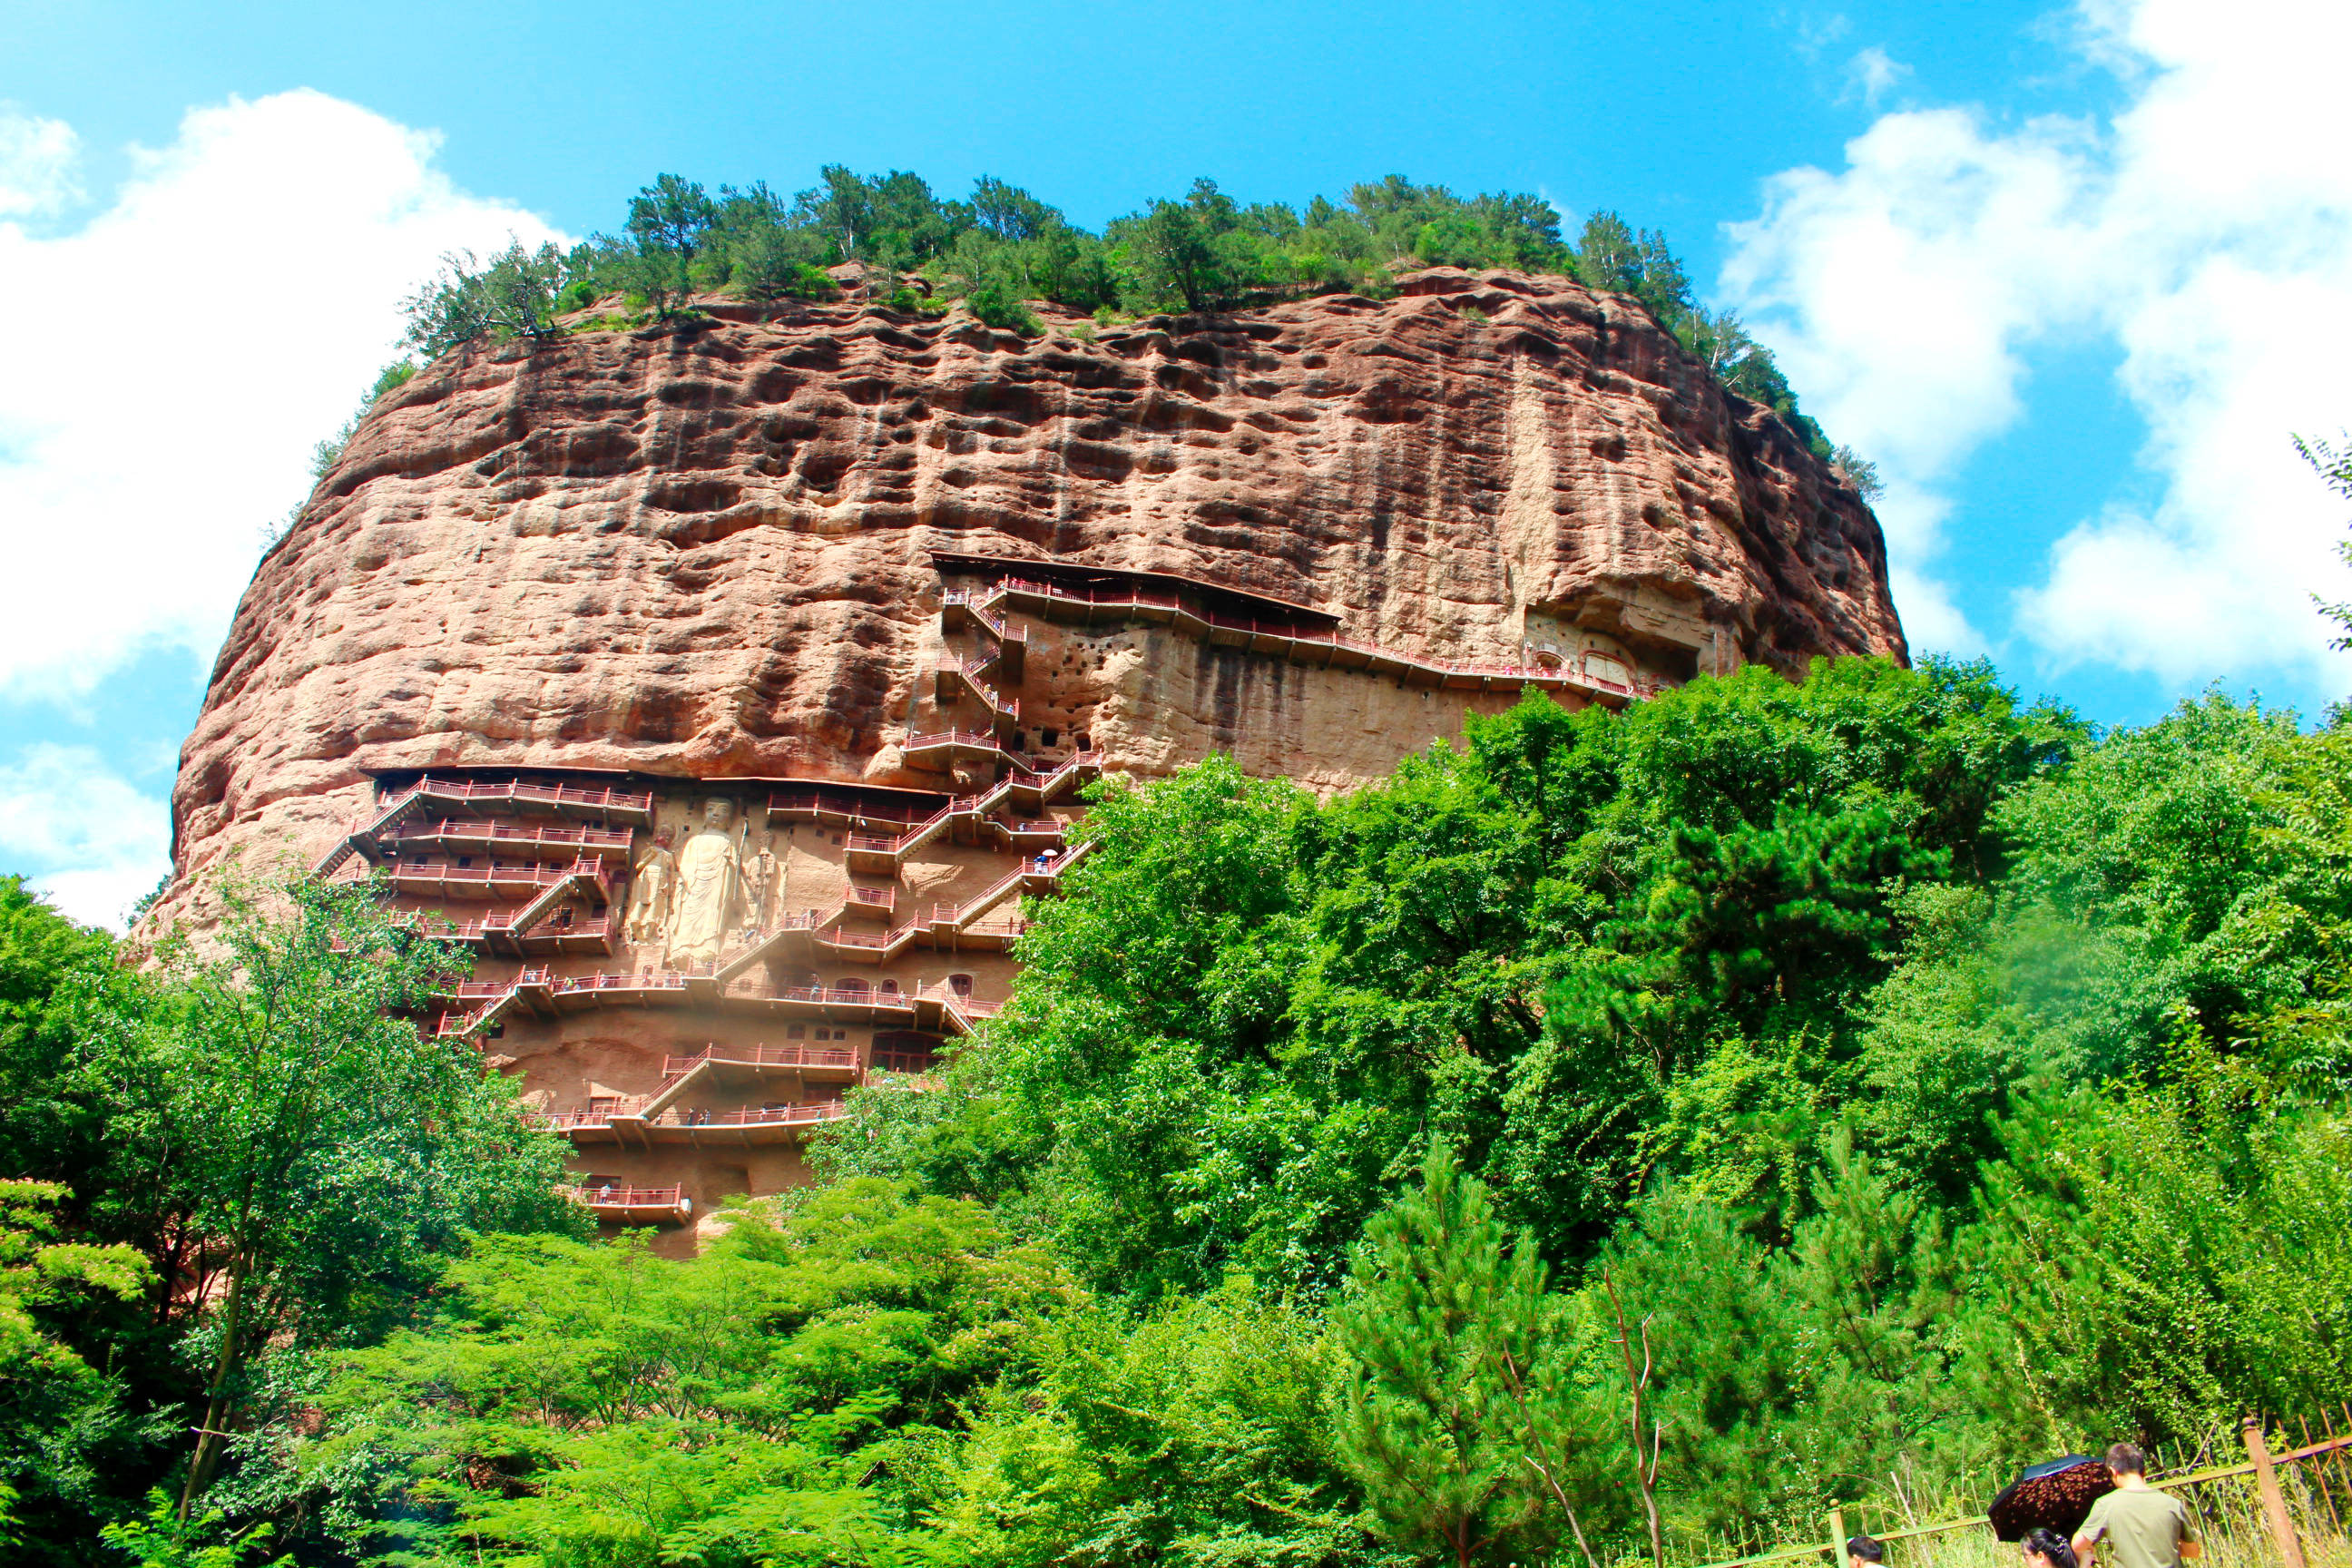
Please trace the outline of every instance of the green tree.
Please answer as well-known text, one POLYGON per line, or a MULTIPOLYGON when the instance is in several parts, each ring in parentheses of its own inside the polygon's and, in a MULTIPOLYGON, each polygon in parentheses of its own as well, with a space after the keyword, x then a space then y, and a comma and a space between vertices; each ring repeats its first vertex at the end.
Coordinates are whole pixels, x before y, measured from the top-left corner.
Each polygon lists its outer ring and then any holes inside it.
POLYGON ((1211 1286, 1231 1268, 1315 1289, 1335 1282, 1381 1187, 1435 1131, 1454 1143, 1558 1261, 1586 1258, 1660 1169, 1705 1169, 1710 1192, 1766 1204, 1786 1226, 1807 1207, 1806 1173, 1831 1125, 1853 1120, 1873 1155, 1903 1128, 1847 1109, 1865 1089, 1864 1004, 1901 953, 1906 879, 1982 880, 2001 860, 1986 824, 1996 804, 2063 758, 2079 730, 2067 716, 2021 707, 1979 666, 1907 669, 1859 659, 1822 665, 1801 686, 1766 669, 1677 689, 1622 714, 1532 700, 1400 767, 1392 779, 1320 805, 1279 784, 1251 784, 1222 759, 1131 793, 1111 789, 1087 819, 1101 846, 1080 873, 1093 894, 1039 910, 1013 1003, 938 1097, 880 1096, 826 1143, 857 1169, 915 1173, 946 1191, 981 1193, 1052 1236, 1089 1283, 1145 1293, 1211 1286))
POLYGON ((1115 236, 1124 241, 1138 286, 1149 300, 1178 302, 1187 310, 1201 311, 1223 301, 1231 288, 1213 242, 1215 236, 1195 204, 1163 200, 1153 203, 1146 212, 1114 227, 1115 236))
POLYGON ((2193 1439, 2242 1409, 2326 1409, 2352 1394, 2352 1135, 2340 1109, 2290 1110, 2252 1065, 2221 1057, 2191 1028, 2179 1035, 2153 1086, 2043 1090, 2024 1100, 2001 1126, 2001 1159, 1985 1164, 1976 1218, 1958 1237, 1970 1286, 1965 1326, 1971 1398, 1994 1419, 2037 1442, 2082 1443, 2099 1432, 2132 1432, 2151 1442, 2193 1439))
POLYGON ((1097 847, 1074 876, 1076 896, 1042 906, 1021 951, 1026 978, 971 1068, 990 1086, 985 1101, 965 1100, 966 1120, 925 1140, 924 1167, 940 1188, 989 1193, 1039 1224, 1090 1279, 1123 1279, 1145 1295, 1165 1284, 1213 1283, 1234 1259, 1199 1231, 1202 1211, 1252 1199, 1220 1163, 1195 1165, 1202 1080, 1228 1084, 1237 1110, 1270 1076, 1268 1056, 1288 995, 1291 826, 1307 798, 1287 782, 1251 780, 1222 756, 1143 791, 1099 785, 1079 834, 1097 847))
POLYGON ((1002 241, 1019 242, 1033 240, 1055 229, 1066 226, 1060 212, 1032 196, 1028 192, 985 174, 975 181, 971 205, 979 228, 1002 241))
MULTIPOLYGON (((269 1548, 277 1532, 274 1523, 264 1519, 233 1529, 217 1510, 196 1520, 183 1520, 168 1497, 158 1491, 152 1499, 150 1510, 142 1517, 107 1523, 99 1532, 100 1542, 112 1552, 127 1555, 141 1568, 265 1568, 258 1560, 269 1548)), ((266 1568, 291 1568, 293 1558, 281 1555, 266 1568)))
POLYGON ((409 324, 403 342, 430 359, 460 345, 486 338, 544 342, 560 333, 555 322, 559 297, 575 274, 574 263, 549 243, 532 252, 512 238, 507 247, 481 262, 469 250, 445 254, 441 273, 402 302, 409 324))
POLYGON ((68 1188, 56 1183, 0 1178, 0 1544, 27 1549, 11 1513, 25 1482, 36 1479, 46 1492, 89 1490, 88 1483, 56 1472, 79 1467, 74 1430, 100 1421, 119 1393, 111 1378, 101 1375, 50 1327, 58 1317, 84 1310, 96 1295, 133 1302, 146 1294, 152 1277, 139 1253, 123 1245, 95 1245, 61 1239, 53 1208, 68 1196, 68 1188))
POLYGON ((1460 1174, 1450 1149, 1433 1143, 1417 1191, 1409 1189, 1368 1225, 1351 1289, 1334 1310, 1333 1331, 1348 1360, 1338 1432, 1339 1458, 1365 1489, 1368 1505, 1398 1545, 1447 1554, 1464 1568, 1506 1541, 1538 1550, 1561 1521, 1581 1534, 1564 1487, 1579 1441, 1561 1359, 1561 1303, 1548 1293, 1549 1273, 1528 1236, 1507 1240, 1483 1184, 1460 1174))
POLYGON ((291 1488, 332 1518, 344 1549, 429 1561, 588 1563, 635 1568, 686 1560, 726 1564, 919 1562, 903 1473, 922 1474, 925 1449, 994 1378, 1029 1372, 1037 1320, 1078 1300, 1052 1261, 1007 1236, 979 1205, 866 1178, 732 1213, 728 1233, 689 1261, 656 1258, 637 1237, 614 1246, 548 1237, 484 1237, 443 1272, 426 1319, 374 1346, 335 1354, 336 1373, 317 1400, 324 1426, 289 1423, 281 1448, 291 1488))
MULTIPOLYGON (((2352 445, 2341 449, 2326 440, 2296 437, 2294 441, 2297 451, 2337 496, 2352 501, 2352 445)), ((2328 646, 2337 651, 2352 650, 2352 604, 2326 601, 2314 595, 2314 602, 2325 616, 2344 629, 2328 646)), ((2352 563, 2352 539, 2337 541, 2336 552, 2347 563, 2352 563)))
POLYGON ((26 888, 21 876, 0 877, 0 1172, 61 1178, 88 1170, 101 1152, 105 1131, 95 1108, 75 1092, 77 1085, 59 1067, 74 1047, 74 1008, 79 996, 110 982, 115 946, 106 932, 75 924, 26 888))
POLYGON ((673 314, 698 286, 697 264, 721 214, 701 184, 665 173, 632 199, 625 228, 627 248, 614 247, 607 265, 649 301, 657 316, 673 314))
POLYGON ((1866 502, 1874 503, 1884 495, 1885 486, 1876 464, 1864 458, 1851 446, 1840 445, 1834 450, 1832 460, 1834 468, 1866 502))
POLYGON ((929 1521, 948 1561, 1042 1567, 1076 1559, 1213 1564, 1252 1563, 1343 1565, 1409 1562, 1377 1546, 1361 1526, 1357 1495, 1333 1459, 1325 1399, 1331 1367, 1320 1313, 1236 1275, 1199 1297, 1171 1298, 1143 1312, 1097 1300, 1039 1325, 1035 1384, 999 1384, 969 1410, 969 1435, 910 1434, 901 1461, 919 1518, 929 1521))
POLYGON ((1042 324, 1022 300, 999 284, 988 283, 965 296, 964 304, 975 318, 990 327, 1032 336, 1043 331, 1042 324))
POLYGON ((423 1035, 412 1021, 456 977, 446 953, 388 922, 368 887, 295 882, 281 889, 225 885, 219 956, 205 957, 184 945, 166 956, 182 1004, 163 1019, 116 1016, 110 1023, 123 1043, 112 1059, 125 1091, 147 1114, 121 1121, 138 1135, 160 1181, 182 1195, 204 1300, 218 1300, 196 1333, 207 1367, 179 1514, 188 1520, 216 1469, 226 1437, 254 1397, 247 1364, 264 1346, 320 1344, 398 1310, 429 1275, 434 1258, 470 1229, 576 1226, 557 1189, 565 1151, 559 1140, 524 1130, 510 1080, 485 1072, 470 1046, 423 1035))

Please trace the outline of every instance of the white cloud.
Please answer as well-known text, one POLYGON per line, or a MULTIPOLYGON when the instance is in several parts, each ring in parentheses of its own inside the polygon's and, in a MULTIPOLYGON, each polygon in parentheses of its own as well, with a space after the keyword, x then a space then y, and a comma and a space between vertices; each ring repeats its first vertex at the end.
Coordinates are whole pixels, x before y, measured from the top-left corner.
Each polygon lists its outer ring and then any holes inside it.
POLYGON ((1881 47, 1873 45, 1859 51, 1849 63, 1848 75, 1853 89, 1869 107, 1875 109, 1885 96, 1912 73, 1912 68, 1892 58, 1881 47))
POLYGON ((26 747, 14 765, 0 765, 0 871, 25 873, 33 887, 68 916, 87 923, 123 927, 131 903, 152 889, 169 868, 169 812, 164 801, 142 794, 112 772, 93 749, 43 742, 26 747))
MULTIPOLYGON (((530 244, 558 236, 525 211, 464 194, 435 164, 437 138, 316 92, 302 90, 189 111, 170 147, 133 151, 134 173, 105 208, 68 233, 39 237, 0 221, 0 294, 42 305, 18 313, 0 383, 0 572, 24 589, 12 599, 10 634, 0 641, 0 697, 71 699, 147 647, 177 647, 208 662, 257 560, 260 531, 301 498, 311 446, 342 424, 394 348, 402 326, 397 303, 452 248, 494 249, 512 231, 530 244)), ((54 121, 32 156, 0 160, 0 170, 63 166, 37 152, 72 133, 54 121)))
POLYGON ((2188 0, 2084 0, 2077 47, 2088 63, 2118 73, 2128 101, 2106 122, 2042 119, 2004 128, 1956 108, 1887 113, 1848 146, 1843 170, 1792 169, 1769 183, 1762 216, 1737 227, 1723 285, 1830 429, 1880 462, 1890 484, 1889 547, 1916 585, 1906 614, 1950 627, 1948 599, 1931 585, 1938 539, 1960 464, 2021 416, 2030 350, 2054 342, 2105 344, 2120 354, 2119 386, 2150 431, 2141 460, 2154 500, 2082 519, 2053 550, 2044 580, 2018 595, 2015 625, 2051 664, 2104 663, 2184 684, 2269 672, 2335 685, 2309 593, 2345 596, 2331 547, 2343 523, 2337 505, 2292 452, 2289 432, 2327 433, 2352 422, 2352 393, 2340 370, 2352 353, 2352 175, 2336 64, 2352 46, 2352 12, 2260 0, 2221 29, 2188 0))
POLYGON ((70 126, 60 121, 33 116, 13 104, 0 103, 0 215, 53 213, 79 195, 74 176, 79 153, 78 140, 70 126))

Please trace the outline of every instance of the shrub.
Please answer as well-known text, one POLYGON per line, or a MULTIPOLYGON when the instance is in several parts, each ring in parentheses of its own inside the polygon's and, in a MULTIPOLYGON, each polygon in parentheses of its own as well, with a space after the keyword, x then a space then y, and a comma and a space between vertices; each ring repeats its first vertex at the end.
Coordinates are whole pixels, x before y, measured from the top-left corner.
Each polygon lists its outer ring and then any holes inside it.
POLYGON ((967 295, 963 301, 966 309, 976 318, 992 328, 1016 332, 1025 336, 1036 336, 1044 331, 1042 323, 1022 300, 1013 295, 1000 284, 992 282, 984 285, 967 295))

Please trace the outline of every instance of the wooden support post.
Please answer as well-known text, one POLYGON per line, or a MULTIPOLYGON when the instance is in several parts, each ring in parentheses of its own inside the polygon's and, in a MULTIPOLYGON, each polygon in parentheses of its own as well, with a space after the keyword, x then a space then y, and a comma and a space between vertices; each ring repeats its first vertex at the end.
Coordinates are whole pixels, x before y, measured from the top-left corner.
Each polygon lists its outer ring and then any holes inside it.
MULTIPOLYGON (((1847 1531, 1842 1505, 1832 1500, 1827 1518, 1830 1531, 1830 1568, 1845 1568, 1847 1531)), ((2299 1563, 2294 1568, 2302 1568, 2299 1563)))
MULTIPOLYGON (((2343 1534, 2343 1525, 2326 1479, 2326 1465, 2317 1463, 2315 1455, 2311 1472, 2305 1476, 2307 1500, 2309 1490, 2316 1489, 2328 1514, 2331 1525, 2338 1535, 2343 1534)), ((2305 1447, 2314 1447, 2307 1419, 2299 1418, 2305 1447)))
POLYGON ((2276 1474, 2258 1416, 2248 1416, 2243 1424, 2242 1434, 2245 1448, 2254 1468, 2262 1503, 2284 1568, 2305 1568, 2305 1559, 2276 1474))

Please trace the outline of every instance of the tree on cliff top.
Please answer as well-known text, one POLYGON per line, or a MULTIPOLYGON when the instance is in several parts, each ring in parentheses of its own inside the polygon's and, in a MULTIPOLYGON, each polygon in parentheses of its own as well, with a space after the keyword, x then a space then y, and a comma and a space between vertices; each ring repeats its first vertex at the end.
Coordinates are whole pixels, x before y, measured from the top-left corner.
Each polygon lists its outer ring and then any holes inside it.
MULTIPOLYGON (((964 299, 990 324, 1033 334, 1042 330, 1023 301, 1039 298, 1073 310, 1100 312, 1215 311, 1327 291, 1391 294, 1399 267, 1443 265, 1570 274, 1590 286, 1636 297, 1730 389, 1775 411, 1824 462, 1834 450, 1798 403, 1772 357, 1731 315, 1705 309, 1662 233, 1633 227, 1613 211, 1593 212, 1573 245, 1563 240, 1560 213, 1533 193, 1462 195, 1394 175, 1349 186, 1345 203, 1241 204, 1202 177, 1181 198, 1153 200, 1091 234, 1030 193, 990 175, 976 180, 970 201, 942 199, 911 171, 866 175, 827 164, 814 184, 786 202, 761 184, 707 192, 701 184, 665 173, 631 199, 621 236, 599 236, 564 254, 512 246, 483 263, 460 254, 409 300, 410 343, 431 354, 475 339, 545 341, 558 314, 616 291, 658 319, 677 314, 694 293, 730 289, 753 300, 832 297, 824 266, 859 260, 889 274, 920 273, 931 300, 964 299)), ((903 289, 886 300, 898 310, 933 310, 925 297, 903 289)))
POLYGON ((451 252, 443 257, 442 271, 402 302, 410 323, 403 342, 430 358, 467 342, 481 339, 546 341, 558 333, 554 322, 558 298, 578 271, 578 262, 546 243, 534 252, 514 240, 482 263, 469 251, 451 252))

